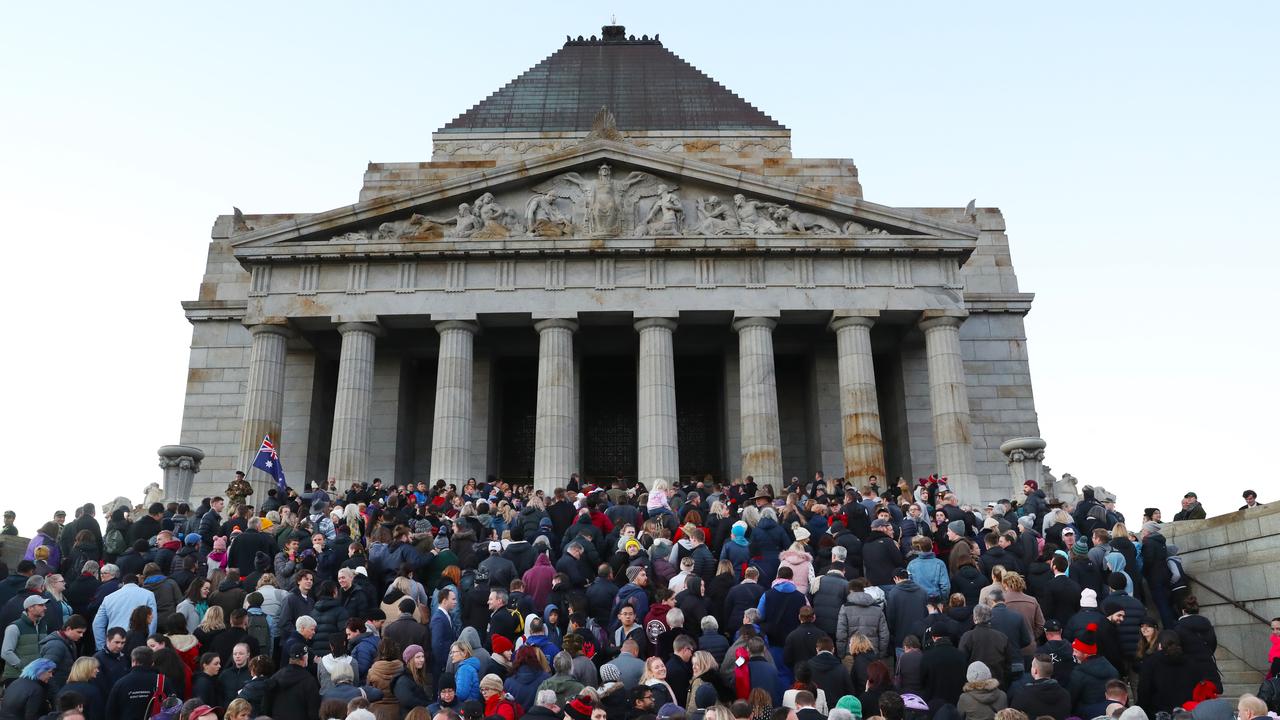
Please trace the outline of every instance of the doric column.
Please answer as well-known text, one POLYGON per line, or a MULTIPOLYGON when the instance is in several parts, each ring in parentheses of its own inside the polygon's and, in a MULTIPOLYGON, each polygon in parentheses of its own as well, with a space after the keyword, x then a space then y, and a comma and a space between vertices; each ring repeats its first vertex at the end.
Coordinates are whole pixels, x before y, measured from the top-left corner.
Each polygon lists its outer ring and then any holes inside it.
POLYGON ((548 319, 537 322, 534 327, 539 332, 539 351, 535 438, 534 479, 535 488, 549 494, 555 487, 564 485, 575 470, 577 451, 573 340, 573 334, 578 327, 576 321, 565 319, 548 319))
POLYGON ((959 326, 965 321, 965 315, 941 315, 926 311, 919 324, 925 335, 926 349, 937 473, 948 478, 948 485, 960 495, 962 502, 978 503, 980 492, 971 438, 970 416, 965 375, 960 348, 959 326))
POLYGON ((781 492, 783 479, 781 461, 780 433, 772 336, 776 321, 766 317, 748 317, 733 322, 733 328, 739 336, 739 365, 742 474, 753 476, 758 486, 771 484, 775 492, 781 492))
POLYGON ((662 479, 672 485, 678 477, 679 470, 673 349, 673 332, 677 324, 669 318, 644 318, 635 322, 634 326, 640 336, 637 389, 638 407, 638 478, 650 488, 656 479, 662 479))
POLYGON ((884 449, 873 363, 870 332, 876 318, 872 316, 838 316, 830 323, 837 337, 838 373, 842 422, 842 440, 844 464, 845 480, 861 486, 873 475, 884 479, 884 449))
POLYGON ((450 483, 464 484, 470 472, 471 448, 473 381, 473 357, 474 337, 479 327, 473 322, 452 320, 436 324, 435 328, 440 336, 431 457, 430 481, 443 480, 450 483))
POLYGON ((269 434, 280 453, 285 457, 281 430, 282 426, 287 340, 292 334, 288 326, 272 324, 256 324, 249 327, 252 338, 241 435, 240 466, 254 490, 248 501, 258 507, 266 498, 267 492, 274 484, 270 476, 251 466, 265 434, 269 434))
POLYGON ((335 481, 339 487, 347 487, 352 481, 367 481, 369 454, 369 424, 371 411, 376 337, 381 333, 380 328, 373 323, 349 322, 337 326, 342 338, 329 464, 329 479, 335 481))

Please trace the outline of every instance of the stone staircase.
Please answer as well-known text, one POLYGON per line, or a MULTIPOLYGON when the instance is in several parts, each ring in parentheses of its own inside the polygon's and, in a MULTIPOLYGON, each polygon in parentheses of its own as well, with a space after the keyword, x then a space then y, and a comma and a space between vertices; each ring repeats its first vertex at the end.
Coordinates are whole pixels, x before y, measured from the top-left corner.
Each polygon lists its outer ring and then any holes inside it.
POLYGON ((1280 502, 1266 506, 1200 520, 1168 523, 1162 532, 1170 543, 1178 547, 1186 570, 1193 580, 1190 587, 1199 601, 1202 615, 1214 624, 1219 644, 1216 657, 1224 681, 1224 697, 1236 698, 1243 693, 1256 693, 1268 666, 1266 657, 1269 646, 1269 618, 1280 616, 1280 502))
POLYGON ((1222 697, 1236 700, 1244 693, 1257 694, 1265 673, 1256 669, 1224 647, 1220 646, 1214 655, 1223 681, 1224 691, 1222 697))

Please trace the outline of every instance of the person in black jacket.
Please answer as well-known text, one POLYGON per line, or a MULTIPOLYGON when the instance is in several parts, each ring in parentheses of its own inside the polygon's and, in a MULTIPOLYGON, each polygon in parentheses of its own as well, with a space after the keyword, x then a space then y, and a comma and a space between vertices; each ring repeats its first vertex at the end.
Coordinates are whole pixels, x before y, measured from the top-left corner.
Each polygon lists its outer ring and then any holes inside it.
POLYGON ((955 647, 942 631, 935 628, 931 646, 924 651, 921 663, 921 675, 923 687, 923 696, 930 708, 939 707, 945 704, 957 704, 963 691, 969 661, 966 655, 955 647))
POLYGON ((1080 608, 1081 588, 1080 584, 1067 575, 1068 563, 1066 558, 1056 554, 1050 560, 1050 565, 1055 575, 1047 584, 1042 605, 1042 611, 1046 619, 1052 618, 1065 626, 1080 608))
POLYGON ((888 520, 878 519, 871 524, 872 534, 862 547, 862 553, 865 569, 865 577, 870 585, 881 586, 892 585, 894 569, 905 567, 905 562, 898 544, 893 537, 893 526, 888 520))
MULTIPOLYGON (((132 665, 130 671, 112 686, 106 705, 106 716, 110 718, 142 718, 146 712, 150 699, 159 686, 163 691, 163 681, 158 671, 153 668, 154 653, 149 647, 141 646, 133 649, 130 656, 132 665)), ((169 688, 168 692, 181 693, 183 688, 169 688)))
POLYGON ((1071 712, 1070 692, 1054 679, 1054 663, 1047 655, 1037 655, 1031 663, 1031 681, 1014 692, 1010 700, 1010 707, 1023 712, 1030 718, 1038 718, 1044 716, 1052 717, 1056 720, 1064 720, 1071 712))
POLYGON ((856 695, 849 671, 834 653, 834 641, 826 635, 818 638, 816 644, 816 654, 804 662, 809 670, 813 684, 824 693, 827 698, 841 698, 846 695, 856 695))
POLYGON ((320 690, 318 680, 307 670, 308 654, 306 646, 301 643, 293 643, 285 650, 289 663, 269 679, 266 684, 262 713, 270 715, 277 720, 313 720, 319 716, 320 690))
POLYGON ((724 629, 734 633, 743 623, 743 614, 747 609, 757 607, 761 597, 765 593, 765 589, 759 582, 759 570, 752 565, 745 570, 743 580, 729 590, 725 602, 724 629))
POLYGON ((823 638, 829 638, 814 622, 816 617, 813 607, 801 607, 798 614, 799 625, 787 635, 784 645, 783 654, 784 661, 788 667, 792 667, 813 657, 817 652, 817 644, 823 638))
POLYGON ((212 706, 222 705, 224 700, 217 678, 221 670, 221 660, 217 653, 207 652, 199 657, 199 671, 192 676, 191 687, 191 694, 193 698, 198 698, 212 706))

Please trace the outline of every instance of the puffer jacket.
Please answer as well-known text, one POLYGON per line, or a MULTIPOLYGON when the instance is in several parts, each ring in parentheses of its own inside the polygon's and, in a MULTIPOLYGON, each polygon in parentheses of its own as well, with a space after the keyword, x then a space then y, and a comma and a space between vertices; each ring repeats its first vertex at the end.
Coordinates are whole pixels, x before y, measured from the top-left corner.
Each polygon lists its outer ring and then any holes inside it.
POLYGON ((877 651, 877 656, 886 657, 890 647, 891 636, 883 609, 877 605, 871 595, 865 592, 854 592, 847 595, 846 602, 840 611, 837 625, 836 646, 839 655, 847 655, 849 638, 856 634, 861 634, 869 638, 877 651))
POLYGON ((966 599, 966 605, 975 606, 978 602, 982 588, 990 582, 975 565, 965 565, 958 568, 951 576, 951 583, 953 591, 963 594, 966 599))
POLYGON ((1122 591, 1113 591, 1102 603, 1103 614, 1110 616, 1120 609, 1125 612, 1124 620, 1116 626, 1117 636, 1126 659, 1130 660, 1134 659, 1141 636, 1141 624, 1146 613, 1145 605, 1134 597, 1122 591))
POLYGON ((780 567, 790 567, 793 573, 792 580, 798 590, 805 594, 810 594, 810 580, 816 580, 814 574, 813 559, 810 553, 788 549, 779 553, 780 567))
POLYGON ((349 616, 348 612, 339 599, 331 597, 324 597, 317 600, 310 612, 310 616, 316 621, 316 631, 309 644, 311 657, 316 658, 321 658, 329 654, 329 640, 331 635, 343 632, 349 616))
POLYGON ((60 631, 55 631, 42 638, 39 645, 40 657, 50 660, 55 663, 54 673, 49 683, 50 695, 55 695, 66 683, 77 655, 76 648, 70 640, 63 636, 60 631))
POLYGON ((838 624, 840 613, 846 599, 848 583, 843 574, 838 573, 828 573, 818 578, 816 586, 813 590, 811 602, 815 612, 816 618, 815 622, 827 635, 833 638, 837 637, 838 624))
POLYGON ((763 517, 751 533, 750 538, 750 550, 753 557, 760 557, 771 562, 779 560, 780 553, 790 545, 790 541, 782 527, 775 520, 763 517))

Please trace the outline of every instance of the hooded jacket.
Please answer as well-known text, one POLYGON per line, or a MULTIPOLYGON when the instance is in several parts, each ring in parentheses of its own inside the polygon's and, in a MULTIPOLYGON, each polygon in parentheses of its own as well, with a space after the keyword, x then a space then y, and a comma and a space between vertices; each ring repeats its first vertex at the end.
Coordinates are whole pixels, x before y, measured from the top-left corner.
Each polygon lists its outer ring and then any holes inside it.
POLYGON ((1015 692, 1009 706, 1026 713, 1029 718, 1049 716, 1057 720, 1063 720, 1071 714, 1071 700, 1070 693, 1052 678, 1031 681, 1015 692))
POLYGON ((992 678, 973 682, 968 682, 964 685, 962 694, 957 705, 957 709, 966 720, 994 720, 995 713, 1008 707, 1006 694, 999 687, 999 682, 992 678))
POLYGON ((807 596, 797 590, 793 582, 786 580, 778 580, 761 598, 757 606, 761 620, 761 624, 770 644, 779 647, 785 644, 787 636, 799 625, 799 610, 808 604, 807 596))
POLYGON ((524 590, 532 599, 534 606, 540 608, 545 606, 548 601, 556 571, 546 553, 539 553, 532 568, 523 575, 524 590))
POLYGON ((780 566, 791 567, 793 574, 792 581, 798 590, 806 595, 811 592, 811 580, 817 581, 814 574, 813 557, 807 552, 786 549, 779 554, 780 566))
POLYGON ((924 618, 927 614, 928 595, 914 580, 908 579, 897 584, 886 593, 885 614, 892 632, 892 646, 896 648, 901 646, 913 624, 924 618))
MULTIPOLYGON (((1075 665, 1072 672, 1068 688, 1071 696, 1071 706, 1075 714, 1085 717, 1092 717, 1102 713, 1096 711, 1098 705, 1105 703, 1105 686, 1108 681, 1119 677, 1118 670, 1103 656, 1092 656, 1082 663, 1075 665)), ((1153 713, 1156 709, 1149 705, 1142 706, 1153 713)))
POLYGON ((904 559, 894 539, 878 531, 874 531, 871 538, 862 545, 862 553, 865 569, 865 576, 869 584, 879 586, 892 585, 894 570, 904 566, 904 559))
POLYGON ((154 593, 158 616, 162 619, 175 612, 177 606, 183 599, 182 593, 176 581, 164 575, 154 575, 146 578, 142 587, 154 593))
POLYGON ((865 592, 848 593, 846 602, 840 610, 837 623, 836 646, 842 656, 847 652, 849 639, 856 634, 861 634, 869 638, 876 649, 877 655, 881 657, 887 656, 890 646, 891 637, 885 613, 876 603, 873 597, 865 592))

